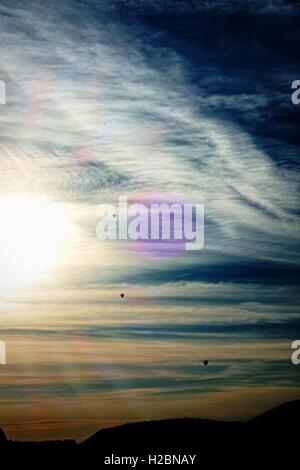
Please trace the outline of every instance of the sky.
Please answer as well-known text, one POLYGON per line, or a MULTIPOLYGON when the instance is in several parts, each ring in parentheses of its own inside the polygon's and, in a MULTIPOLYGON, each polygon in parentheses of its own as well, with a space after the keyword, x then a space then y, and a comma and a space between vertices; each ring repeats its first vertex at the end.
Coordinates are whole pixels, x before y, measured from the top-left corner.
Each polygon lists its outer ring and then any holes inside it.
POLYGON ((11 439, 85 438, 102 427, 141 420, 186 417, 245 420, 287 400, 299 398, 299 368, 291 363, 291 344, 300 334, 299 295, 299 109, 291 100, 291 83, 299 78, 299 4, 289 1, 237 1, 65 0, 61 2, 2 0, 0 6, 1 79, 6 84, 6 104, 0 107, 0 339, 6 343, 7 365, 0 365, 0 425, 11 439), (149 258, 134 250, 130 242, 101 241, 96 237, 97 207, 103 203, 116 204, 120 195, 130 197, 155 192, 181 195, 186 201, 205 205, 205 247, 200 251, 182 252, 179 256, 149 258))

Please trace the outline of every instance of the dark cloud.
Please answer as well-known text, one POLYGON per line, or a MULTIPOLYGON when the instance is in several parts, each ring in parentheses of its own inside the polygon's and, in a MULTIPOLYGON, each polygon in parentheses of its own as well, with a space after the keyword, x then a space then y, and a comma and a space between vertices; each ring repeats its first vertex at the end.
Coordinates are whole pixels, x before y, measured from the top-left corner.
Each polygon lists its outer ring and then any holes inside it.
POLYGON ((234 262, 224 262, 218 265, 214 264, 203 266, 191 265, 181 266, 181 270, 172 271, 161 269, 149 269, 140 272, 131 277, 131 282, 148 283, 156 283, 186 281, 199 281, 216 283, 218 282, 249 283, 271 285, 284 285, 299 286, 300 272, 298 268, 294 266, 270 262, 251 262, 241 259, 234 262))
POLYGON ((220 323, 195 323, 177 324, 145 323, 106 325, 100 325, 78 326, 77 328, 43 329, 22 328, 8 329, 1 328, 2 337, 8 336, 13 337, 35 337, 56 338, 56 340, 82 338, 96 339, 111 338, 138 339, 146 341, 159 340, 182 341, 195 341, 204 340, 210 338, 216 341, 228 341, 232 340, 232 336, 236 338, 237 336, 244 342, 246 338, 251 340, 276 339, 291 341, 300 334, 300 321, 293 319, 284 321, 280 320, 251 321, 242 323, 241 321, 231 321, 220 323))
POLYGON ((145 368, 141 371, 139 365, 134 371, 139 373, 139 376, 131 376, 127 368, 121 366, 117 369, 108 365, 103 368, 99 366, 98 373, 100 377, 92 381, 87 379, 74 380, 70 383, 55 382, 50 384, 31 384, 27 383, 17 384, 6 384, 1 387, 2 400, 18 400, 36 396, 65 398, 79 396, 97 395, 108 392, 114 391, 122 393, 123 390, 140 392, 145 389, 144 397, 148 396, 159 395, 175 396, 179 394, 183 397, 193 394, 201 394, 211 391, 219 391, 223 389, 238 386, 272 386, 299 387, 299 379, 295 367, 291 364, 287 365, 285 361, 267 360, 263 361, 251 360, 241 360, 211 361, 207 372, 201 365, 200 359, 199 363, 185 367, 170 367, 162 371, 159 367, 145 368), (122 379, 123 373, 127 374, 126 379, 122 379), (167 370, 169 375, 163 375, 167 370), (115 377, 116 372, 120 378, 115 377))
POLYGON ((131 14, 155 15, 162 14, 193 14, 205 11, 224 13, 246 12, 255 14, 259 13, 290 12, 295 8, 299 7, 299 2, 290 0, 245 0, 241 1, 231 0, 102 0, 100 3, 93 0, 92 4, 106 10, 131 14))

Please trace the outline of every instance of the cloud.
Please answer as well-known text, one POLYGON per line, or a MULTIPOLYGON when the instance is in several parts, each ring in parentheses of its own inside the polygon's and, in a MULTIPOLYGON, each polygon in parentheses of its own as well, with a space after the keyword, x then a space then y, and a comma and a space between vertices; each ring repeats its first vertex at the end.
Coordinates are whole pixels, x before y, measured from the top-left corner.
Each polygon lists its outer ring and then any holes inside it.
POLYGON ((207 11, 209 12, 226 13, 248 12, 254 14, 279 13, 290 12, 299 7, 299 3, 287 0, 244 0, 240 3, 235 0, 146 0, 104 0, 100 3, 93 0, 92 4, 108 11, 120 12, 130 14, 138 14, 147 15, 160 14, 174 14, 178 15, 199 13, 207 11))
MULTIPOLYGON (((249 112, 249 99, 259 116, 265 112, 273 89, 253 95, 243 92, 232 94, 238 82, 224 65, 205 67, 207 83, 221 78, 225 92, 221 95, 201 82, 196 86, 192 83, 194 62, 189 62, 186 51, 177 47, 179 39, 171 38, 166 31, 157 31, 136 21, 129 25, 113 17, 104 18, 100 13, 95 21, 89 4, 80 6, 81 15, 75 25, 72 20, 76 3, 68 2, 55 12, 42 5, 28 2, 23 8, 17 3, 2 6, 1 42, 5 45, 1 75, 8 80, 8 103, 1 117, 1 153, 0 172, 3 183, 0 191, 36 191, 64 201, 94 205, 103 201, 116 200, 119 194, 161 188, 181 194, 191 201, 204 203, 206 208, 206 233, 204 263, 210 264, 209 257, 217 253, 221 263, 225 262, 225 254, 271 263, 295 263, 298 258, 298 179, 292 169, 280 169, 269 154, 261 149, 234 116, 221 116, 220 107, 239 109, 244 116, 249 112), (12 54, 16 57, 13 63, 9 59, 12 54)), ((256 86, 253 77, 248 88, 256 86)), ((199 41, 204 57, 205 50, 199 41)))
POLYGON ((192 322, 168 324, 169 323, 137 323, 131 324, 127 323, 111 324, 110 325, 104 324, 78 325, 74 328, 46 329, 18 328, 10 329, 1 328, 1 332, 3 336, 24 337, 39 337, 63 339, 72 339, 81 338, 88 339, 121 338, 145 341, 159 341, 163 340, 176 341, 197 341, 203 339, 205 340, 210 338, 216 341, 226 341, 229 336, 238 335, 241 340, 248 338, 256 339, 260 337, 276 338, 291 341, 300 333, 300 323, 297 319, 281 321, 276 319, 272 320, 262 320, 242 323, 238 321, 229 321, 222 323, 215 322, 207 323, 202 321, 198 323, 192 322))

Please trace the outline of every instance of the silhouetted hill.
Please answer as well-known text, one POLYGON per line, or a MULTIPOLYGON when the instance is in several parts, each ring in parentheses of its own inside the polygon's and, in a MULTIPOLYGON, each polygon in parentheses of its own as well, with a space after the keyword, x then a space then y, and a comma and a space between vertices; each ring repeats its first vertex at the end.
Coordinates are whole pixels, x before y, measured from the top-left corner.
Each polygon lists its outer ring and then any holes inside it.
POLYGON ((263 414, 247 423, 217 421, 198 419, 178 419, 127 424, 100 430, 79 445, 72 441, 26 442, 6 441, 2 441, 1 451, 6 450, 10 457, 10 461, 18 460, 31 463, 45 461, 55 464, 63 457, 67 459, 69 466, 80 464, 88 468, 103 467, 105 458, 128 456, 134 456, 139 458, 138 466, 149 466, 148 456, 163 455, 195 455, 195 462, 196 468, 203 465, 213 469, 222 464, 229 465, 233 468, 243 466, 246 461, 248 465, 259 466, 264 465, 268 467, 272 464, 281 465, 285 468, 297 458, 298 436, 294 430, 299 421, 300 401, 295 401, 280 406, 263 414))
POLYGON ((296 451, 299 446, 299 436, 295 429, 299 421, 300 413, 300 401, 292 401, 284 404, 261 415, 250 421, 247 425, 247 433, 249 437, 255 444, 257 454, 264 453, 271 460, 277 463, 281 461, 285 468, 287 467, 287 461, 296 458, 296 451))
POLYGON ((210 420, 194 419, 173 419, 175 420, 154 421, 128 424, 106 429, 102 429, 82 443, 81 446, 85 448, 105 447, 105 449, 112 450, 116 447, 116 442, 120 450, 136 450, 137 444, 140 451, 152 450, 158 452, 163 450, 170 451, 176 448, 192 449, 201 447, 202 443, 209 443, 216 440, 222 439, 226 433, 235 434, 239 433, 244 424, 238 423, 222 422, 210 420))
POLYGON ((2 444, 6 444, 7 440, 6 436, 3 430, 0 427, 0 445, 2 444))
POLYGON ((283 404, 275 408, 270 410, 263 414, 251 420, 249 424, 256 426, 263 427, 276 427, 280 426, 280 427, 293 425, 295 422, 295 418, 300 416, 300 400, 296 400, 298 401, 288 402, 283 404))

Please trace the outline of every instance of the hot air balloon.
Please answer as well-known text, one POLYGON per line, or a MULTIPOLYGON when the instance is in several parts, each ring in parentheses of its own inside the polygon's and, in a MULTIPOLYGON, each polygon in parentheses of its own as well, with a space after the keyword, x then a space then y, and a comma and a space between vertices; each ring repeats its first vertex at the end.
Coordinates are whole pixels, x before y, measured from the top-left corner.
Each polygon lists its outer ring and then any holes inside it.
POLYGON ((125 294, 123 293, 121 293, 120 296, 122 298, 124 298, 125 294))
POLYGON ((204 360, 203 363, 206 367, 208 364, 208 360, 204 360))

